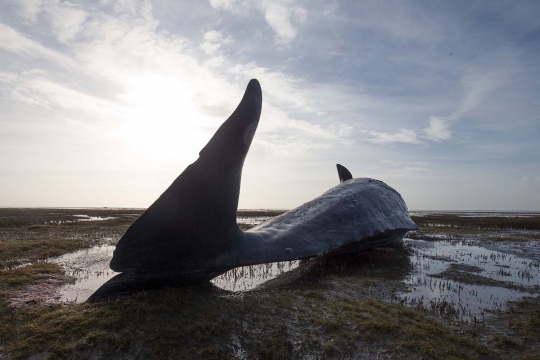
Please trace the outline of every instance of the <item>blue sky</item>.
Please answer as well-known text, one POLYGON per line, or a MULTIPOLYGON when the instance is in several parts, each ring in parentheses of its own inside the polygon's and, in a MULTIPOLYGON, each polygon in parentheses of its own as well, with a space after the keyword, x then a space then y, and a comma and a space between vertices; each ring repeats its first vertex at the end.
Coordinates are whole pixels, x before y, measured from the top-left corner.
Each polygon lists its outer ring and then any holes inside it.
POLYGON ((111 1, 7 0, 0 3, 0 206, 103 206, 148 207, 187 165, 195 160, 200 149, 235 108, 250 78, 260 80, 264 98, 262 119, 244 169, 240 208, 292 208, 321 194, 338 182, 335 163, 344 164, 355 176, 382 179, 401 193, 411 209, 540 210, 540 14, 539 1, 333 1, 263 0, 157 1, 129 0, 111 1))

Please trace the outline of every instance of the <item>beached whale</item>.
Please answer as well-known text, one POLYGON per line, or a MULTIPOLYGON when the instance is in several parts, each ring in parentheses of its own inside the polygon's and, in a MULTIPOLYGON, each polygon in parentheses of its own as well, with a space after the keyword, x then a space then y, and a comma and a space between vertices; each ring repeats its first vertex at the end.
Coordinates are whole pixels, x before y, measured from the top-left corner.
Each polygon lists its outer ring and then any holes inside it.
POLYGON ((351 173, 343 166, 337 165, 340 184, 313 200, 244 232, 238 226, 236 220, 242 169, 259 121, 262 103, 262 93, 258 80, 251 80, 239 105, 199 154, 199 158, 187 168, 157 200, 135 221, 118 242, 110 264, 111 269, 121 273, 106 283, 92 295, 91 300, 116 292, 176 285, 186 285, 205 282, 235 267, 273 262, 306 259, 326 254, 340 254, 361 251, 400 243, 407 231, 418 229, 410 217, 405 203, 399 193, 381 181, 365 178, 353 179, 351 173))

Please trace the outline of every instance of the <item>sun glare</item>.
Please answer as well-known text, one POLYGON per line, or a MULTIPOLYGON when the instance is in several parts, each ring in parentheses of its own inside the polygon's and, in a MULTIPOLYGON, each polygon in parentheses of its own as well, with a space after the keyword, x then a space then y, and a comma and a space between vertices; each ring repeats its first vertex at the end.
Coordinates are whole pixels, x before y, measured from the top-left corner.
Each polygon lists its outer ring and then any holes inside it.
POLYGON ((126 83, 127 92, 121 98, 125 107, 124 121, 119 135, 122 140, 128 143, 145 158, 153 161, 194 160, 197 156, 198 152, 208 140, 210 134, 201 130, 205 128, 215 126, 215 122, 198 109, 193 99, 196 94, 192 86, 176 76, 165 75, 146 74, 130 77, 126 83))

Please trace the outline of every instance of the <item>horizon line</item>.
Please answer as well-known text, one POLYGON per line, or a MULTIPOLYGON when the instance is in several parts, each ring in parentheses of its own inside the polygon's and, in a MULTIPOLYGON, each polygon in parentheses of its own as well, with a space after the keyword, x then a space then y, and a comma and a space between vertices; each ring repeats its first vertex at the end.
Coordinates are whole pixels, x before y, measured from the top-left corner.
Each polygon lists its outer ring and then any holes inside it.
MULTIPOLYGON (((496 209, 498 210, 489 209, 491 210, 483 209, 409 209, 408 212, 443 212, 450 213, 454 212, 459 213, 479 213, 483 212, 488 213, 536 213, 540 214, 540 210, 504 210, 496 209)), ((59 206, 55 207, 47 206, 0 206, 0 209, 58 209, 75 210, 80 209, 82 210, 86 209, 105 210, 145 210, 148 208, 138 207, 117 207, 113 206, 93 207, 92 206, 86 207, 83 206, 79 207, 71 207, 59 206)), ((275 211, 289 211, 293 209, 277 208, 240 208, 236 211, 264 211, 268 210, 275 211)))

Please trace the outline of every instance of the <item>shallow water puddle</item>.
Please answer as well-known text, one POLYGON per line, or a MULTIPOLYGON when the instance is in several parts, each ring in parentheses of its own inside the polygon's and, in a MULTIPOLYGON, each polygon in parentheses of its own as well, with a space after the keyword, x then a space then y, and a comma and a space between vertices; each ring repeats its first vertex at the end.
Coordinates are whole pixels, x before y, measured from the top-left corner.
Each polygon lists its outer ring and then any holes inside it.
POLYGON ((508 301, 517 300, 534 292, 538 292, 538 285, 540 285, 540 269, 538 261, 521 258, 516 255, 489 249, 480 246, 472 245, 462 241, 428 241, 405 239, 406 246, 411 250, 412 273, 403 280, 409 287, 410 291, 396 294, 403 305, 414 306, 420 306, 462 320, 481 320, 488 311, 495 311, 503 309, 508 301))
POLYGON ((237 223, 240 224, 250 225, 254 226, 272 218, 274 217, 270 216, 260 216, 252 217, 244 216, 241 216, 237 217, 237 223))
POLYGON ((424 258, 431 259, 442 258, 447 260, 451 260, 460 264, 479 267, 482 271, 479 274, 495 280, 502 281, 525 286, 540 285, 540 263, 537 261, 525 259, 515 255, 502 252, 471 244, 465 241, 429 241, 405 239, 406 246, 413 251, 413 261, 424 263, 424 268, 426 265, 434 267, 429 274, 441 271, 441 265, 447 265, 444 261, 438 264, 425 261, 424 258))
POLYGON ((104 221, 109 220, 116 219, 116 217, 108 217, 92 216, 80 214, 81 215, 73 215, 73 216, 78 218, 77 221, 82 221, 80 222, 89 221, 104 221))
POLYGON ((109 268, 109 263, 113 253, 115 246, 96 246, 96 247, 81 250, 58 257, 50 260, 53 262, 62 265, 66 271, 66 275, 71 276, 75 278, 75 282, 61 287, 53 300, 64 303, 79 303, 87 300, 89 296, 103 284, 115 275, 118 274, 109 268))
MULTIPOLYGON (((62 286, 50 301, 66 303, 78 303, 86 301, 99 287, 118 273, 111 270, 109 265, 115 246, 97 246, 92 248, 80 250, 50 260, 61 265, 66 269, 66 275, 76 278, 74 283, 62 286)), ((298 262, 285 262, 288 264, 282 263, 266 264, 248 267, 242 267, 234 269, 212 280, 213 284, 222 289, 232 291, 243 291, 250 290, 265 282, 293 269, 298 262)), ((241 224, 256 225, 273 217, 270 216, 258 216, 256 217, 238 217, 237 222, 241 224)), ((94 221, 114 219, 113 217, 96 217, 82 215, 73 215, 79 217, 78 221, 94 221)))
POLYGON ((238 292, 252 290, 266 282, 295 269, 299 267, 300 261, 287 261, 285 262, 279 262, 249 266, 239 267, 229 271, 211 280, 212 284, 221 289, 229 291, 238 292))
MULTIPOLYGON (((115 246, 102 246, 75 252, 50 260, 54 262, 63 265, 66 270, 66 275, 74 277, 76 282, 61 287, 50 301, 66 303, 80 303, 85 301, 103 284, 119 273, 112 271, 109 266, 115 246)), ((265 283, 299 267, 299 261, 288 261, 248 266, 235 268, 211 280, 212 285, 224 290, 234 292, 240 292, 252 290, 265 283)))
MULTIPOLYGON (((315 278, 321 279, 330 274, 341 276, 346 281, 346 277, 357 277, 378 279, 382 277, 406 284, 410 291, 397 293, 395 299, 406 306, 420 306, 462 320, 480 320, 490 311, 503 310, 508 300, 517 300, 525 296, 540 292, 540 261, 517 255, 524 253, 524 243, 509 243, 501 244, 489 242, 480 246, 466 241, 429 241, 405 239, 405 243, 409 253, 402 254, 399 259, 393 257, 392 253, 378 255, 371 260, 369 256, 359 258, 360 264, 348 264, 349 271, 327 271, 315 278), (389 265, 401 261, 398 270, 389 265)), ((50 301, 69 302, 83 302, 104 283, 117 274, 108 268, 115 246, 100 246, 81 250, 51 260, 64 266, 67 274, 76 278, 74 283, 62 286, 50 301)), ((241 267, 232 270, 212 280, 213 285, 226 291, 239 292, 252 290, 291 271, 298 270, 293 273, 304 274, 301 270, 307 268, 299 261, 292 261, 241 267)), ((239 217, 238 222, 255 225, 272 217, 261 216, 259 217, 239 217)), ((337 267, 341 266, 339 262, 329 261, 324 266, 337 267)))

